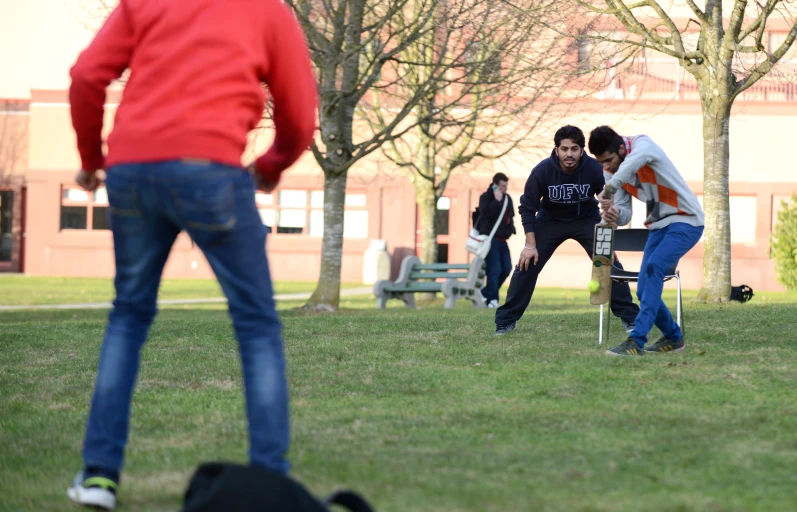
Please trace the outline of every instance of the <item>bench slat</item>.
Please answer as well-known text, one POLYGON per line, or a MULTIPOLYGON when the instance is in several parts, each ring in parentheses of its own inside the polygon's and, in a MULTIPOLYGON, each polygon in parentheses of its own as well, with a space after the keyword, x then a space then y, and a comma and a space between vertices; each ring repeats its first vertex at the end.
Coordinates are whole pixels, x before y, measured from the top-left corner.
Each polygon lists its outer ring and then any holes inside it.
POLYGON ((412 279, 450 278, 460 278, 464 279, 468 277, 468 273, 446 272, 411 272, 409 278, 412 279))
POLYGON ((405 286, 388 285, 384 287, 384 290, 388 292, 400 292, 404 291, 409 292, 439 292, 442 288, 442 283, 428 282, 410 282, 405 286))
POLYGON ((416 264, 412 266, 412 271, 423 270, 462 270, 469 269, 471 265, 469 264, 457 264, 437 263, 432 264, 416 264))

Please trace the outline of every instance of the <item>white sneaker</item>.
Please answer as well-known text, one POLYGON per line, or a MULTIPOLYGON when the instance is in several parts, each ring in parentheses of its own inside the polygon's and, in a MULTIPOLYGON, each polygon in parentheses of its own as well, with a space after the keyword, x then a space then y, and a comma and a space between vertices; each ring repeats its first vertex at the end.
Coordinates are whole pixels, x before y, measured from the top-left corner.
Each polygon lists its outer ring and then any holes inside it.
POLYGON ((74 502, 86 506, 96 507, 107 510, 114 510, 116 503, 116 493, 118 486, 114 481, 107 478, 95 477, 84 479, 82 471, 75 477, 72 487, 67 489, 67 496, 74 502))
POLYGON ((488 308, 495 309, 499 307, 499 305, 498 300, 494 299, 495 300, 490 301, 487 305, 488 308))

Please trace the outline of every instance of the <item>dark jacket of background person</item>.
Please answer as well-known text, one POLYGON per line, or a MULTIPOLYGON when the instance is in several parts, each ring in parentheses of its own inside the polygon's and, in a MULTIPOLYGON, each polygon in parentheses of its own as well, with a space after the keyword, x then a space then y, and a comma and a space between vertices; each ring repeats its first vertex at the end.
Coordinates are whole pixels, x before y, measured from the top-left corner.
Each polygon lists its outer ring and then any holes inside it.
MULTIPOLYGON (((476 227, 481 234, 489 234, 498 220, 503 204, 503 199, 500 201, 496 200, 494 193, 493 184, 480 196, 479 205, 479 211, 480 217, 477 221, 476 227)), ((513 218, 515 214, 513 202, 509 194, 504 194, 508 201, 504 217, 495 234, 495 239, 502 240, 506 240, 512 235, 516 233, 513 218)))

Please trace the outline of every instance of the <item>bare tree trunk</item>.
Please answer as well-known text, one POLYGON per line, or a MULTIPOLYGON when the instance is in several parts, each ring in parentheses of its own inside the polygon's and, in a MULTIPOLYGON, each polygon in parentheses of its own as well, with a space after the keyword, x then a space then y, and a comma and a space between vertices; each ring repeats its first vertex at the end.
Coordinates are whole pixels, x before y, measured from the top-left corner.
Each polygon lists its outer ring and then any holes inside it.
POLYGON ((416 193, 416 203, 419 209, 420 251, 419 257, 423 263, 436 263, 438 254, 436 216, 436 202, 437 200, 433 184, 429 181, 425 179, 416 177, 414 184, 416 193))
MULTIPOLYGON (((416 203, 418 207, 419 215, 420 245, 419 257, 423 263, 436 263, 438 251, 437 240, 436 213, 436 196, 434 188, 434 184, 430 181, 419 176, 415 176, 414 181, 416 196, 416 203)), ((418 295, 418 301, 425 302, 434 300, 436 293, 423 293, 418 295)))
POLYGON ((710 85, 701 89, 703 100, 704 179, 703 205, 705 216, 703 271, 702 287, 696 300, 700 302, 724 302, 729 300, 731 289, 731 265, 729 183, 729 126, 731 103, 725 99, 729 96, 710 85))
POLYGON ((317 287, 304 308, 320 310, 334 310, 339 306, 343 239, 345 197, 347 177, 347 170, 339 173, 325 172, 324 191, 324 225, 320 273, 317 287))

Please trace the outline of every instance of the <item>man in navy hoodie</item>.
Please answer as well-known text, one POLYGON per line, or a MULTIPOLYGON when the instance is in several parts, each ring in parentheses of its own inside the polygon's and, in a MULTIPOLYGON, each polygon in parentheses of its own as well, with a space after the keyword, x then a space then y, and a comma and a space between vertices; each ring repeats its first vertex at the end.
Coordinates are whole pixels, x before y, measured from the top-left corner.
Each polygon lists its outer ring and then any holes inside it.
MULTIPOLYGON (((601 221, 596 195, 602 192, 605 183, 602 165, 584 152, 585 137, 581 129, 568 125, 558 129, 554 136, 555 147, 551 156, 538 164, 532 171, 526 183, 524 193, 521 197, 519 209, 526 237, 526 241, 511 279, 506 302, 495 311, 496 335, 502 335, 512 331, 528 306, 534 291, 539 273, 558 247, 568 239, 576 240, 591 255, 595 224, 601 221)), ((634 327, 634 321, 640 309, 633 301, 628 283, 614 283, 612 287, 611 305, 612 313, 621 319, 625 330, 629 333, 634 327)), ((621 264, 615 260, 615 266, 622 268, 621 264)))

